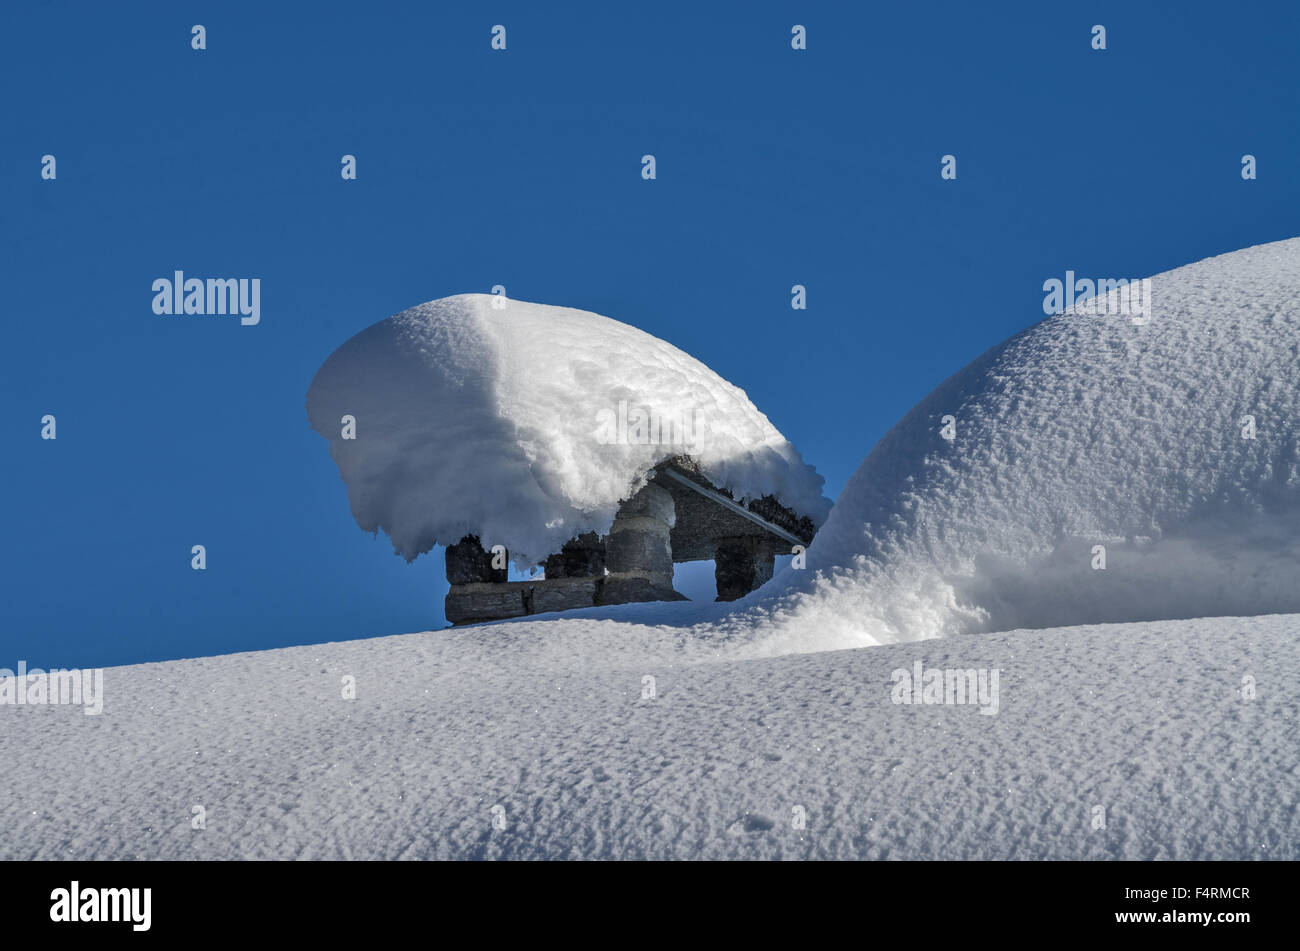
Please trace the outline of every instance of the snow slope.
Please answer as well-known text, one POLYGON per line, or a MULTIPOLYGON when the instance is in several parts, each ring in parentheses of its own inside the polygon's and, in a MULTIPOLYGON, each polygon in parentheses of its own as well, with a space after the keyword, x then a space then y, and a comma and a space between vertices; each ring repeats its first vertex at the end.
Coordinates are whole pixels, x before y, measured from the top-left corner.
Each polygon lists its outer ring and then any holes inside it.
POLYGON ((765 628, 770 651, 856 646, 1013 628, 1300 611, 1300 238, 1228 253, 1155 276, 1150 283, 1153 302, 1149 321, 1089 314, 1085 308, 1047 319, 989 351, 939 386, 878 443, 851 479, 809 551, 808 571, 780 574, 724 625, 735 632, 765 628), (954 417, 955 439, 943 438, 944 416, 954 417), (1106 569, 1093 569, 1098 544, 1105 547, 1106 569), (1254 417, 1254 438, 1246 438, 1247 417, 1254 417))
POLYGON ((365 531, 383 530, 406 559, 474 533, 489 545, 504 544, 520 567, 531 567, 575 535, 588 531, 607 532, 620 501, 632 495, 653 465, 681 451, 694 457, 710 480, 746 500, 770 494, 820 525, 831 505, 821 494, 823 480, 739 389, 672 345, 623 323, 585 311, 472 294, 441 299, 412 308, 360 332, 329 357, 310 385, 306 406, 312 427, 324 437, 346 483, 354 517, 365 531), (636 429, 637 412, 659 417, 659 433, 636 429), (356 419, 356 439, 342 439, 342 416, 356 419))
POLYGON ((679 630, 593 621, 525 622, 105 670, 105 711, 95 718, 72 707, 0 707, 7 776, 0 807, 0 857, 7 859, 113 858, 1123 858, 1127 859, 1300 858, 1299 617, 1295 615, 1025 631, 749 661, 678 647, 679 630), (893 704, 891 674, 920 660, 927 666, 1001 668, 998 713, 984 716, 976 707, 893 704), (356 677, 356 700, 342 699, 342 676, 356 677), (190 828, 194 805, 206 809, 206 829, 190 828), (656 697, 641 699, 645 676, 655 677, 656 697), (1255 700, 1242 695, 1247 674, 1258 682, 1255 700), (500 805, 506 828, 493 830, 493 807, 500 805), (807 827, 794 829, 795 807, 802 807, 807 827))
MULTIPOLYGON (((1297 444, 1300 240, 1243 250, 1156 276, 1150 323, 1076 313, 1047 320, 989 352, 940 386, 881 440, 849 484, 809 552, 809 568, 788 570, 732 609, 726 605, 623 605, 513 623, 107 670, 102 716, 60 706, 0 707, 9 774, 0 808, 3 858, 458 858, 1300 858, 1300 678, 1297 444), (914 666, 999 672, 998 706, 897 704, 896 674, 914 666), (1107 548, 1107 568, 1093 570, 1096 544, 1107 548), (943 415, 955 417, 955 439, 941 437, 943 415), (356 678, 356 699, 344 699, 344 678, 356 678), (200 805, 208 827, 190 827, 200 805)), ((343 411, 390 442, 384 452, 335 446, 361 524, 383 526, 409 554, 470 528, 486 507, 456 523, 427 509, 426 477, 444 463, 428 454, 427 407, 460 406, 467 446, 483 438, 483 472, 537 517, 562 511, 565 533, 611 498, 579 426, 530 415, 529 405, 557 407, 568 386, 496 402, 536 374, 481 372, 513 350, 492 340, 482 302, 392 319, 362 334, 322 368, 311 394, 313 421, 326 434, 343 411), (516 453, 548 462, 521 471, 516 453)), ((563 372, 607 395, 615 378, 690 381, 753 428, 735 439, 736 470, 808 488, 814 479, 747 401, 625 327, 610 335, 659 355, 609 377, 578 359, 563 372)), ((556 340, 598 318, 555 316, 556 340)), ((556 542, 533 524, 520 548, 556 542)))

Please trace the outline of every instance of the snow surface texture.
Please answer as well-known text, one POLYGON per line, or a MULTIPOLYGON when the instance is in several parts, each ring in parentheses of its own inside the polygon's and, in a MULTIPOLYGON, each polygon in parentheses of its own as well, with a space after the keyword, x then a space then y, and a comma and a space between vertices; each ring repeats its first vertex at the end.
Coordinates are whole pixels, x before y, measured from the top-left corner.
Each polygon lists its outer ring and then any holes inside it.
POLYGON ((1215 257, 1153 277, 1150 320, 1072 312, 1045 320, 991 350, 939 386, 882 438, 851 479, 808 552, 808 570, 782 572, 723 623, 732 631, 767 629, 766 652, 857 646, 976 632, 1095 623, 1300 612, 1300 238, 1215 257), (942 438, 944 416, 955 417, 955 440, 942 438), (1096 545, 1105 546, 1106 569, 1092 569, 1096 545), (1254 417, 1254 438, 1246 438, 1247 416, 1254 417))
POLYGON ((576 620, 514 623, 105 670, 103 714, 90 717, 74 706, 0 707, 7 776, 0 804, 0 856, 5 859, 246 858, 469 858, 1300 859, 1300 761, 1296 741, 1300 703, 1300 615, 1027 631, 754 660, 713 660, 674 641, 678 630, 576 620), (976 706, 894 704, 893 671, 925 667, 1000 668, 998 713, 984 716, 976 706), (342 699, 343 676, 356 677, 356 700, 342 699), (194 806, 205 808, 206 829, 191 828, 194 806), (1246 674, 1258 681, 1254 700, 1242 691, 1246 674), (655 677, 655 697, 642 699, 646 676, 655 677), (497 805, 506 827, 492 828, 497 805))
POLYGON ((823 480, 740 390, 682 351, 636 328, 593 313, 478 294, 444 298, 402 312, 359 333, 327 358, 306 395, 310 425, 326 438, 347 487, 354 517, 365 531, 383 530, 407 559, 475 533, 488 545, 503 544, 520 567, 531 567, 578 533, 608 531, 620 501, 633 495, 654 465, 678 453, 691 455, 711 481, 745 500, 770 495, 820 524, 831 506, 821 493, 823 480), (636 443, 635 413, 670 421, 677 429, 643 434, 654 442, 636 443), (343 415, 356 417, 356 439, 341 439, 343 415), (630 436, 619 440, 619 402, 625 402, 630 436))
MULTIPOLYGON (((447 631, 106 670, 102 716, 71 706, 0 707, 0 742, 11 768, 0 808, 2 858, 724 858, 1300 858, 1300 703, 1296 526, 1300 240, 1217 257, 1154 278, 1151 322, 1076 314, 1050 319, 996 348, 944 383, 885 436, 854 477, 809 551, 809 569, 787 571, 737 605, 633 604, 447 631), (998 707, 895 704, 894 672, 923 667, 999 671, 998 707), (903 644, 929 637, 1040 625, 1044 628, 903 644), (1107 569, 1092 570, 1092 545, 1107 545, 1107 569), (957 418, 954 442, 939 435, 945 414, 957 418), (1242 438, 1243 416, 1256 417, 1256 440, 1242 438), (207 828, 191 828, 194 806, 206 809, 207 828), (343 699, 343 678, 355 677, 356 699, 343 699)), ((470 305, 455 317, 385 321, 344 347, 313 387, 313 421, 327 434, 345 411, 392 442, 391 470, 367 467, 336 446, 356 506, 414 548, 470 526, 436 525, 417 492, 382 512, 381 493, 439 471, 418 416, 444 397, 477 421, 450 417, 472 453, 481 424, 486 467, 583 441, 546 436, 529 406, 497 403, 483 388, 525 386, 519 374, 480 372, 511 349, 453 328, 490 319, 470 305), (335 359, 346 360, 360 408, 323 396, 346 391, 335 359), (431 374, 428 355, 452 362, 431 374), (403 446, 418 464, 402 470, 403 446)), ((560 457, 530 471, 560 474, 547 486, 502 485, 542 511, 582 485, 578 462, 560 457)), ((588 381, 606 371, 572 362, 566 372, 588 381)), ((613 332, 652 349, 666 345, 626 328, 613 332)), ((741 457, 763 440, 737 438, 741 457)), ((754 433, 773 431, 755 412, 754 433)))

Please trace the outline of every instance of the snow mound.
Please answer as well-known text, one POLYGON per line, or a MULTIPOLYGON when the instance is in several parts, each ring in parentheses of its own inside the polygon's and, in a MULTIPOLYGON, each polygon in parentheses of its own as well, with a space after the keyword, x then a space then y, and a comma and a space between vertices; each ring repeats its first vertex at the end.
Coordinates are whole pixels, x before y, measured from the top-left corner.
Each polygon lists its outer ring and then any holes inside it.
POLYGON ((0 705, 9 756, 0 809, 0 860, 751 859, 1300 860, 1295 712, 1300 706, 1298 615, 1047 630, 745 661, 693 657, 675 646, 673 633, 606 621, 532 621, 107 669, 102 716, 86 716, 78 705, 0 705), (976 705, 894 703, 895 674, 925 669, 999 671, 996 715, 976 705), (206 831, 190 827, 190 803, 205 805, 206 831), (340 699, 342 677, 356 678, 355 700, 340 699), (1254 700, 1243 695, 1246 673, 1259 679, 1254 700), (1106 829, 1092 826, 1098 803, 1106 805, 1106 829), (646 675, 655 677, 655 697, 642 696, 646 675))
POLYGON ((682 351, 641 330, 593 313, 478 294, 449 297, 414 307, 360 332, 332 354, 316 374, 306 398, 310 426, 328 439, 358 524, 366 531, 383 530, 406 560, 474 533, 488 545, 503 544, 521 567, 535 564, 576 534, 607 531, 620 503, 638 489, 654 465, 674 455, 691 455, 711 481, 745 500, 770 495, 820 524, 831 505, 821 494, 823 479, 740 390, 682 351), (355 438, 344 438, 343 416, 355 418, 355 438))
POLYGON ((1149 319, 1096 315, 1079 305, 1010 338, 941 384, 880 441, 853 476, 809 551, 807 571, 786 570, 726 622, 735 629, 769 626, 768 651, 803 650, 902 641, 980 631, 1300 611, 1300 238, 1208 259, 1153 277, 1149 319), (945 416, 953 416, 951 441, 944 436, 945 416))

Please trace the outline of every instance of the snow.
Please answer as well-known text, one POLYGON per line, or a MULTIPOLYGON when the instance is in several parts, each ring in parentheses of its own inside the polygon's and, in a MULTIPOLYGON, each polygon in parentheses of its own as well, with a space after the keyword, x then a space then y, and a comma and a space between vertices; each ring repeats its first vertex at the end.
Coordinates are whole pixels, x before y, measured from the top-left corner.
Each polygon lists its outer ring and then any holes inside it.
MULTIPOLYGON (((1150 321, 1077 312, 1046 320, 990 351, 939 386, 881 440, 852 479, 798 569, 792 565, 736 605, 631 604, 438 632, 109 669, 100 716, 73 706, 3 707, 9 793, 0 800, 0 858, 778 858, 1300 859, 1300 683, 1297 411, 1300 398, 1300 239, 1227 254, 1154 277, 1150 321), (994 704, 899 704, 900 676, 970 670, 999 687, 994 704), (1094 569, 1095 545, 1106 546, 1106 568, 1094 569), (205 809, 206 829, 191 827, 195 806, 205 809)), ((328 435, 343 412, 358 416, 358 447, 331 441, 361 526, 383 528, 408 556, 474 529, 533 556, 606 517, 654 453, 605 456, 588 437, 589 412, 608 398, 708 403, 723 423, 706 466, 741 495, 780 488, 797 508, 819 482, 744 396, 665 343, 593 315, 523 304, 507 324, 484 298, 454 298, 399 315, 359 335, 322 367, 308 400, 314 426, 328 435), (630 353, 582 351, 593 325, 630 353), (583 412, 560 411, 583 395, 583 412)))
POLYGON ((353 514, 363 530, 388 533, 396 551, 408 559, 476 533, 486 545, 503 544, 520 567, 531 567, 578 533, 608 531, 619 504, 637 490, 655 464, 680 453, 692 456, 708 479, 744 500, 770 495, 820 524, 831 506, 821 493, 823 480, 742 392, 697 360, 650 334, 598 314, 472 293, 433 301, 400 313, 355 335, 327 359, 308 389, 307 410, 312 427, 326 438, 347 488, 353 514), (638 411, 661 419, 658 434, 635 425, 638 411), (356 419, 356 439, 342 439, 344 415, 356 419))
MULTIPOLYGON (((1198 617, 1300 612, 1300 346, 1300 238, 1211 258, 1153 277, 1148 315, 1107 315, 1080 303, 993 348, 940 385, 881 440, 858 469, 809 549, 806 568, 790 567, 731 610, 697 605, 654 611, 695 636, 747 641, 754 656, 870 645, 997 630, 1198 617), (954 438, 944 439, 945 416, 953 418, 954 438), (1104 547, 1105 569, 1095 569, 1097 546, 1104 547)), ((329 438, 361 527, 384 529, 407 558, 473 531, 525 561, 542 557, 576 532, 606 529, 620 500, 664 454, 664 446, 606 445, 592 438, 594 418, 620 400, 657 406, 672 415, 707 406, 710 434, 696 454, 710 478, 745 498, 768 493, 820 519, 820 479, 740 391, 665 342, 598 315, 512 301, 500 312, 482 294, 435 302, 386 320, 346 343, 320 370, 307 401, 313 425, 329 438), (336 421, 346 411, 358 416, 359 439, 340 441, 336 421)))
POLYGON ((246 858, 945 858, 1300 859, 1300 768, 1295 740, 1300 707, 1298 615, 1025 631, 751 660, 680 638, 681 630, 607 621, 525 622, 108 669, 101 716, 68 706, 2 708, 8 775, 0 807, 3 859, 246 858), (926 667, 1000 668, 999 712, 986 716, 973 706, 893 704, 893 671, 926 667), (342 699, 343 676, 356 677, 356 700, 342 699), (191 828, 194 806, 205 808, 206 829, 191 828), (505 829, 492 829, 493 806, 504 807, 505 829), (646 676, 655 677, 655 698, 641 699, 646 676), (1254 700, 1243 691, 1247 674, 1258 681, 1254 700), (806 828, 793 828, 798 806, 806 828))
POLYGON ((767 652, 848 647, 1017 628, 1300 611, 1300 239, 1293 238, 1216 257, 1152 277, 1149 319, 1089 314, 1085 306, 1043 321, 989 351, 936 388, 877 444, 851 479, 808 552, 807 570, 782 572, 724 625, 734 631, 766 629, 767 652), (1096 545, 1105 547, 1106 568, 1092 568, 1096 545), (955 440, 941 433, 947 415, 955 417, 955 440), (1243 438, 1247 416, 1254 416, 1254 439, 1243 438))

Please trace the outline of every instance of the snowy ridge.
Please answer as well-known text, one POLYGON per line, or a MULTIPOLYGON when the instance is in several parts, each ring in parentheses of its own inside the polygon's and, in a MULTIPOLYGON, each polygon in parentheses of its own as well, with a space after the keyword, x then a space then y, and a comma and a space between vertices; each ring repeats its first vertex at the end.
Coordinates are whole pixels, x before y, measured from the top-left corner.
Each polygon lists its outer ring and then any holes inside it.
POLYGON ((779 651, 867 645, 981 631, 1237 614, 1300 612, 1300 238, 1214 257, 1152 278, 1153 309, 1147 322, 1075 311, 1045 320, 996 347, 941 384, 882 439, 853 476, 809 551, 808 571, 781 573, 723 625, 731 630, 766 627, 767 650, 779 651), (955 416, 955 438, 947 441, 941 432, 945 415, 955 416), (1097 545, 1105 546, 1106 568, 1093 569, 1097 545))
POLYGON ((7 743, 32 755, 10 756, 7 796, 0 797, 3 859, 442 859, 469 858, 1300 859, 1296 742, 1297 615, 1027 631, 744 661, 685 662, 668 639, 637 625, 579 621, 524 622, 107 669, 103 715, 88 717, 76 706, 0 707, 7 743), (989 717, 974 706, 904 705, 892 702, 894 671, 926 667, 1001 669, 998 713, 989 717), (206 829, 191 828, 191 805, 204 805, 206 829), (344 675, 356 678, 355 700, 339 696, 344 675), (1243 697, 1243 674, 1259 679, 1256 698, 1243 697), (655 677, 655 699, 642 698, 645 676, 655 677), (492 829, 495 806, 501 807, 505 828, 492 829), (1094 827, 1098 805, 1105 807, 1106 828, 1094 827))
POLYGON ((682 351, 643 331, 593 313, 477 294, 449 297, 412 308, 362 331, 333 353, 317 373, 306 398, 311 426, 330 441, 330 451, 346 483, 354 517, 365 531, 383 530, 406 559, 474 533, 489 545, 503 543, 520 566, 532 566, 577 533, 608 530, 620 501, 632 495, 655 464, 680 452, 693 456, 709 479, 744 500, 770 495, 820 524, 831 505, 820 493, 824 481, 740 390, 682 351), (620 417, 649 412, 674 425, 643 444, 620 417), (356 417, 357 439, 341 439, 343 415, 356 417))

